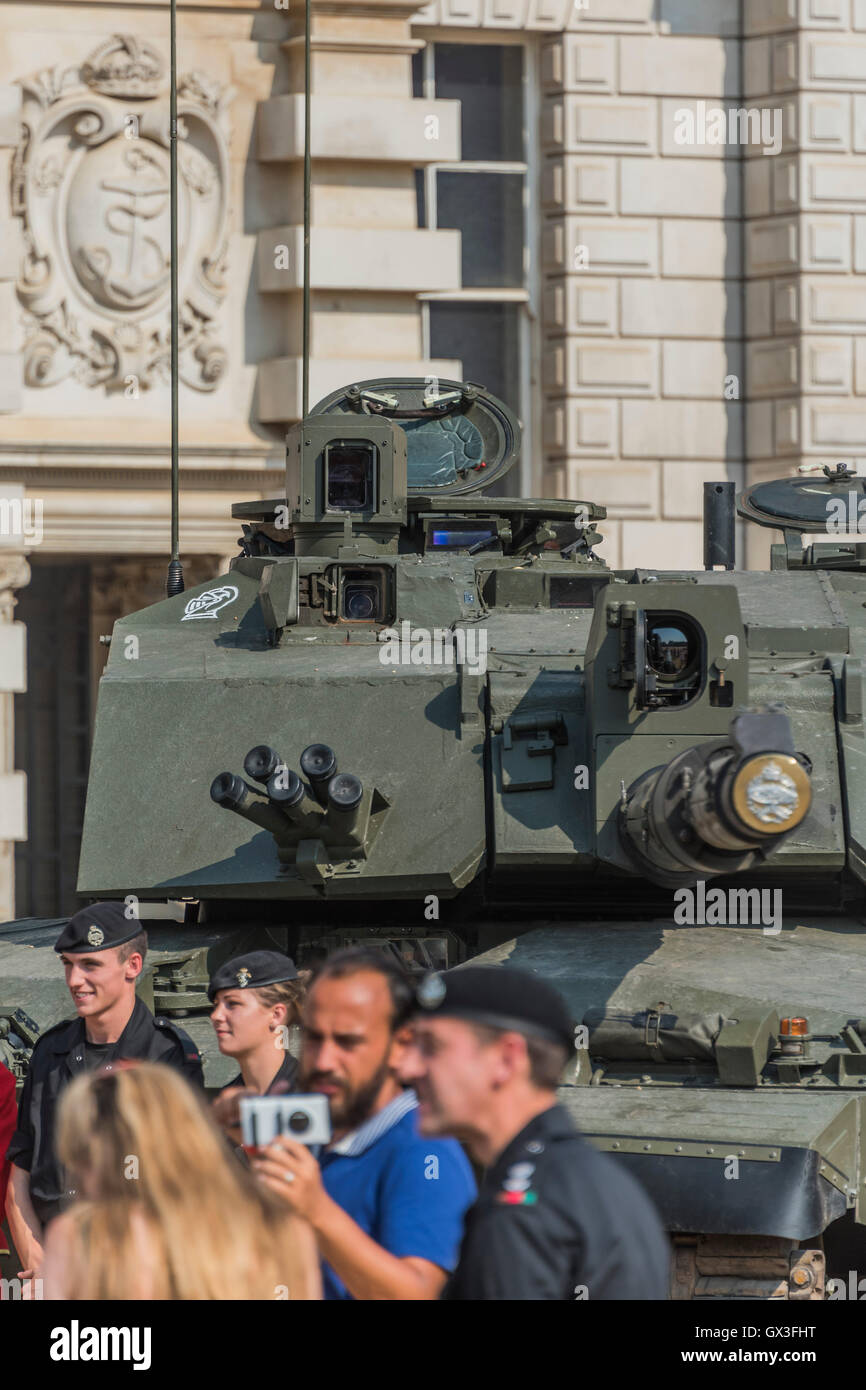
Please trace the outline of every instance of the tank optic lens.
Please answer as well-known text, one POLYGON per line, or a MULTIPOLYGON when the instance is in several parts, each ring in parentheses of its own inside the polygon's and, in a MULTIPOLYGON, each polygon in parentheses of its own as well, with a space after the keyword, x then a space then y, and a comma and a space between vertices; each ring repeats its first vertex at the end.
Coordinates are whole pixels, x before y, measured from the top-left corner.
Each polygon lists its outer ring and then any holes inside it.
POLYGON ((342 442, 333 441, 325 447, 325 460, 327 508, 333 510, 356 512, 375 510, 374 484, 376 456, 377 452, 374 445, 364 441, 342 442))
POLYGON ((344 611, 343 616, 350 621, 366 621, 375 620, 379 606, 379 587, 377 583, 346 583, 344 591, 344 611))
POLYGON ((647 636, 647 659, 649 667, 662 679, 676 680, 684 676, 699 654, 698 644, 694 635, 675 623, 665 620, 656 620, 649 624, 647 636))

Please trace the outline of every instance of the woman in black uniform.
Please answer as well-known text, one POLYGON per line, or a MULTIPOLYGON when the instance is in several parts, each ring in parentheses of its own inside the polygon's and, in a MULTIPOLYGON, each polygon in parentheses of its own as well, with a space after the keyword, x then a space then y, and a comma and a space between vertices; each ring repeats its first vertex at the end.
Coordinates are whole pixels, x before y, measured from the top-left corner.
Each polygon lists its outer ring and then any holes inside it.
POLYGON ((221 1090, 243 1087, 259 1095, 293 1090, 298 1064, 288 1048, 290 1028, 300 1020, 300 1009, 309 972, 299 973, 290 957, 275 951, 255 951, 228 961, 215 972, 209 983, 208 996, 214 1006, 211 1017, 220 1051, 238 1063, 241 1073, 221 1090))

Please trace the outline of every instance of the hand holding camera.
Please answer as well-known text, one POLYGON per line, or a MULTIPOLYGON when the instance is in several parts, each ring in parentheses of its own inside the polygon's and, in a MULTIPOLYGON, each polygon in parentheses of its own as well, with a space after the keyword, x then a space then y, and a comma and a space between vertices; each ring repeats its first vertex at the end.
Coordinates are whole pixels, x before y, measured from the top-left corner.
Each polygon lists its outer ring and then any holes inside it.
POLYGON ((327 1097, 319 1094, 289 1094, 291 1095, 259 1096, 242 1095, 239 1106, 243 1146, 249 1153, 262 1150, 283 1135, 305 1145, 327 1144, 331 1138, 331 1124, 327 1097))
POLYGON ((314 1223, 317 1212, 328 1199, 323 1186, 318 1162, 310 1151, 310 1145, 328 1143, 331 1137, 331 1124, 327 1097, 313 1094, 241 1098, 240 1111, 244 1146, 250 1156, 251 1166, 257 1177, 296 1214, 314 1223))

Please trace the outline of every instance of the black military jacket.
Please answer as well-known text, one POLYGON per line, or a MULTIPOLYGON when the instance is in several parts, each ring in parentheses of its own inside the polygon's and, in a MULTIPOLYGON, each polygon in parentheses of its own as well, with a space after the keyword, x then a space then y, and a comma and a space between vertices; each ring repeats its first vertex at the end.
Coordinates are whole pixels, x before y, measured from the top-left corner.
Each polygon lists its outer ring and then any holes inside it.
POLYGON ((636 1300, 668 1298, 670 1245, 648 1196, 627 1171, 581 1138, 565 1109, 556 1104, 532 1120, 507 1147, 485 1175, 477 1201, 469 1211, 457 1267, 442 1296, 454 1300, 636 1300))
MULTIPOLYGON (((282 1064, 264 1094, 270 1096, 276 1084, 286 1082, 290 1089, 294 1086, 298 1068, 298 1063, 295 1057, 289 1052, 285 1050, 282 1064)), ((221 1092, 234 1087, 246 1087, 242 1074, 238 1074, 236 1078, 221 1087, 221 1092)))
MULTIPOLYGON (((85 1020, 77 1018, 64 1021, 45 1032, 36 1043, 19 1101, 17 1126, 7 1153, 9 1161, 30 1172, 30 1194, 37 1215, 44 1224, 59 1212, 74 1192, 67 1187, 64 1175, 54 1153, 54 1132, 59 1096, 74 1076, 87 1070, 85 1020)), ((203 1085, 201 1058, 193 1042, 173 1021, 154 1017, 143 1002, 137 998, 130 1018, 121 1036, 108 1055, 110 1060, 139 1059, 164 1063, 177 1068, 194 1084, 203 1085)))

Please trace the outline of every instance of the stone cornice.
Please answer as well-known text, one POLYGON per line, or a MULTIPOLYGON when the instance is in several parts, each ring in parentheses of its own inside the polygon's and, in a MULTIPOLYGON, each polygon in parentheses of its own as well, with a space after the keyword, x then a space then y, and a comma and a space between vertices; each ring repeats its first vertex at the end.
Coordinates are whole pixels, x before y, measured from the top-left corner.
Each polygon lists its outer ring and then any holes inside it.
MULTIPOLYGON (((0 483, 15 483, 31 489, 74 488, 104 492, 110 489, 122 491, 155 489, 160 491, 168 488, 169 466, 163 469, 145 468, 132 470, 125 467, 109 466, 103 469, 82 469, 80 465, 66 469, 21 467, 11 468, 0 465, 0 483)), ((247 493, 263 490, 270 496, 280 491, 284 481, 283 469, 242 472, 210 470, 193 473, 180 469, 180 492, 220 491, 247 493)))
MULTIPOLYGON (((79 519, 55 527, 45 536, 38 553, 45 556, 56 555, 85 557, 130 555, 162 557, 166 562, 170 553, 169 530, 166 520, 145 526, 118 518, 107 520, 101 524, 79 519)), ((240 523, 216 525, 210 520, 195 525, 183 524, 181 530, 180 552, 182 556, 214 554, 237 554, 240 523)))
MULTIPOLYGON (((387 15, 406 18, 420 25, 507 31, 515 28, 541 32, 580 28, 590 32, 617 28, 616 23, 592 25, 591 12, 582 13, 573 10, 573 0, 513 0, 502 13, 484 5, 482 0, 472 0, 469 14, 465 9, 453 15, 448 12, 447 0, 380 0, 313 0, 314 13, 366 17, 387 15)), ((303 11, 303 5, 296 0, 288 10, 276 9, 272 0, 177 0, 178 13, 207 11, 229 13, 275 13, 289 21, 303 11)), ((65 6, 68 10, 109 9, 115 13, 114 25, 122 25, 125 15, 133 16, 136 11, 168 10, 170 0, 85 0, 42 0, 46 8, 65 6)), ((32 0, 0 0, 0 8, 11 10, 28 8, 32 0)), ((649 23, 641 25, 640 32, 647 32, 649 23)), ((627 32, 634 32, 635 26, 628 25, 627 32)))
MULTIPOLYGON (((424 0, 353 0, 345 4, 338 0, 313 0, 313 9, 319 13, 371 15, 386 13, 404 13, 407 17, 422 7, 424 0)), ((299 11, 303 16, 303 4, 294 0, 289 9, 277 8, 272 0, 177 0, 177 9, 180 14, 185 10, 200 10, 274 13, 288 19, 299 11)), ((68 10, 85 9, 102 6, 117 11, 119 24, 125 11, 169 9, 170 0, 45 0, 46 6, 53 3, 59 8, 62 2, 68 10)), ((0 0, 2 8, 25 8, 33 0, 0 0)))
MULTIPOLYGON (((75 446, 34 442, 31 446, 22 443, 0 445, 0 472, 5 473, 26 471, 40 477, 48 470, 86 470, 89 475, 105 469, 118 469, 139 476, 142 469, 166 470, 171 464, 168 447, 150 445, 94 444, 75 446)), ((181 452, 181 473, 190 476, 210 471, 216 476, 247 476, 251 473, 280 471, 285 465, 285 448, 270 450, 254 450, 202 448, 198 450, 182 447, 181 452)))
MULTIPOLYGON (((119 23, 124 11, 169 9, 170 0, 85 0, 53 0, 42 0, 46 8, 52 3, 59 8, 62 3, 67 10, 85 10, 101 6, 117 11, 119 23)), ((271 10, 270 0, 177 0, 177 8, 179 12, 186 10, 251 11, 271 10)), ((8 9, 29 7, 33 0, 0 0, 0 6, 8 9)))
MULTIPOLYGON (((361 40, 355 41, 327 36, 312 35, 311 44, 314 51, 365 53, 403 53, 414 54, 425 46, 424 39, 397 39, 361 40)), ((279 47, 286 51, 304 47, 304 36, 299 34, 284 41, 279 47)))
MULTIPOLYGON (((423 7, 424 0, 312 0, 312 10, 314 14, 328 15, 344 17, 349 16, 361 18, 381 17, 398 19, 402 18, 409 19, 423 7)), ((288 12, 290 18, 303 24, 303 5, 296 3, 292 11, 288 12)))

